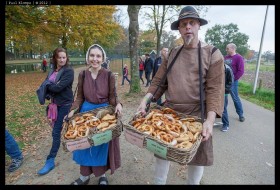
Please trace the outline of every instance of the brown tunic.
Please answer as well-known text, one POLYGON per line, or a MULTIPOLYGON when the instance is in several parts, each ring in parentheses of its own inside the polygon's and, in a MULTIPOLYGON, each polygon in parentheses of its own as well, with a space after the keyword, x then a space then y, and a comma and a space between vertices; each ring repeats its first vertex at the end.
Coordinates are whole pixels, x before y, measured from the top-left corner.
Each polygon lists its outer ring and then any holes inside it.
MULTIPOLYGON (((168 89, 166 84, 161 86, 155 96, 156 100, 165 92, 166 102, 165 106, 169 107, 179 112, 200 117, 200 107, 199 84, 199 67, 198 48, 188 48, 184 47, 180 53, 172 68, 167 75, 168 89)), ((214 111, 219 118, 222 116, 224 103, 224 93, 225 87, 224 82, 225 78, 224 71, 224 60, 221 52, 217 49, 211 56, 213 46, 201 42, 201 49, 203 80, 203 89, 205 93, 204 99, 205 107, 205 117, 209 111, 214 111)), ((212 136, 206 141, 202 142, 198 149, 197 153, 189 164, 194 165, 208 166, 213 164, 213 155, 212 136)), ((168 61, 164 60, 158 71, 153 79, 152 83, 148 90, 148 93, 154 93, 168 67, 178 51, 181 47, 176 47, 169 55, 168 61)))
MULTIPOLYGON (((80 72, 78 78, 78 84, 77 96, 70 110, 80 107, 84 101, 84 97, 87 102, 98 104, 107 102, 111 105, 116 106, 119 102, 116 91, 115 84, 115 79, 114 74, 111 73, 111 75, 109 78, 109 71, 101 67, 95 80, 92 78, 91 73, 88 69, 85 72, 85 77, 83 82, 83 71, 80 72)), ((85 176, 92 174, 93 172, 95 176, 99 176, 105 173, 110 168, 112 175, 116 169, 118 169, 121 165, 120 148, 119 141, 118 137, 108 142, 109 144, 108 161, 107 166, 96 166, 98 167, 90 166, 80 166, 80 173, 85 176)))
POLYGON ((85 75, 84 82, 83 81, 83 71, 80 72, 78 78, 78 85, 77 96, 70 110, 72 110, 81 106, 84 101, 85 96, 85 100, 91 103, 98 104, 109 102, 110 105, 116 106, 119 102, 116 91, 115 84, 115 79, 114 74, 111 74, 109 84, 108 83, 108 73, 109 71, 101 67, 95 80, 92 78, 91 73, 88 69, 85 71, 85 75))

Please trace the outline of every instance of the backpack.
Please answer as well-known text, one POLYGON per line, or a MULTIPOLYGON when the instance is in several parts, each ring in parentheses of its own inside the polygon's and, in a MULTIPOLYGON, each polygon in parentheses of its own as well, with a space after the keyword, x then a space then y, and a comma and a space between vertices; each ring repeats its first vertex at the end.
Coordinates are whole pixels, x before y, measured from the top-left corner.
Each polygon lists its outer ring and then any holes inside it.
POLYGON ((233 85, 234 81, 234 75, 232 69, 229 65, 225 64, 224 63, 225 69, 225 93, 228 94, 230 93, 232 85, 233 85))

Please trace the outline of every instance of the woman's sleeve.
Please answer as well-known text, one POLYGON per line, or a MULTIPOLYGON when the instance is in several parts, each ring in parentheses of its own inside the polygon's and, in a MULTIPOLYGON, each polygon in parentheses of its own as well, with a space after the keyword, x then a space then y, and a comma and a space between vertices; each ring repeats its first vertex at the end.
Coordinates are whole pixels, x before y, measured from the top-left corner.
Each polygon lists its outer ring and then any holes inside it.
POLYGON ((116 88, 116 82, 115 77, 113 73, 111 73, 110 76, 109 95, 109 104, 115 106, 119 103, 120 103, 120 102, 117 95, 116 88))

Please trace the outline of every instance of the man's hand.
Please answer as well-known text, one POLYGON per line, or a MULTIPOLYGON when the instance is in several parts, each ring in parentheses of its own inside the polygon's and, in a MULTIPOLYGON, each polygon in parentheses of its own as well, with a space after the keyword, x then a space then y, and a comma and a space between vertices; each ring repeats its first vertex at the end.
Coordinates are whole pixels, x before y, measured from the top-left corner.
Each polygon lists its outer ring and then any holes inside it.
POLYGON ((137 109, 137 113, 142 113, 140 114, 145 115, 146 113, 146 104, 147 106, 146 101, 142 100, 138 108, 137 109))
POLYGON ((139 113, 139 112, 143 115, 147 114, 146 113, 146 107, 152 96, 152 95, 153 94, 149 93, 145 95, 140 104, 138 108, 137 109, 137 113, 139 113))
POLYGON ((207 118, 205 122, 203 123, 202 134, 203 138, 202 141, 205 141, 209 139, 209 137, 213 135, 213 126, 215 121, 216 115, 216 113, 212 111, 209 111, 207 114, 207 118))

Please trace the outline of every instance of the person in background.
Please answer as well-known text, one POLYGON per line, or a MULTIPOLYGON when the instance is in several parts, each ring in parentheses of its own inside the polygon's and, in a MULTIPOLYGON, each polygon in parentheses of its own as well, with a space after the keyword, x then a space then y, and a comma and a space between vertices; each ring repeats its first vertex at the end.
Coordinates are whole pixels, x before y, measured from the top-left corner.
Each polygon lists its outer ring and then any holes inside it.
POLYGON ((103 62, 101 66, 106 69, 108 69, 108 65, 106 61, 104 62, 103 62))
MULTIPOLYGON (((177 47, 172 50, 168 57, 162 60, 162 63, 154 77, 151 85, 148 89, 147 93, 142 100, 137 110, 146 115, 146 106, 152 99, 157 100, 164 92, 166 100, 164 106, 185 114, 200 117, 202 111, 206 119, 203 123, 202 128, 202 141, 199 146, 197 152, 188 164, 187 173, 188 171, 187 184, 199 185, 204 171, 204 166, 209 166, 213 165, 213 146, 212 139, 213 127, 216 117, 221 118, 223 110, 225 81, 224 61, 223 56, 219 50, 213 46, 200 41, 198 37, 198 32, 202 26, 208 23, 207 20, 200 18, 197 11, 191 6, 185 6, 180 12, 178 19, 171 24, 171 30, 179 30, 184 43, 182 46, 177 47), (167 75, 167 81, 166 85, 159 85, 160 82, 178 51, 180 52, 171 70, 167 75), (202 82, 203 104, 206 109, 201 110, 200 98, 199 61, 201 59, 202 82), (158 86, 160 89, 154 94, 158 86)), ((167 176, 169 171, 170 161, 167 160, 155 154, 156 158, 154 184, 166 184, 167 176)))
POLYGON ((150 77, 152 76, 150 76, 153 70, 153 61, 150 57, 150 54, 146 53, 145 55, 146 57, 144 65, 145 75, 145 76, 147 80, 146 86, 144 87, 149 87, 150 83, 151 85, 151 81, 150 77))
POLYGON ((50 58, 50 69, 53 69, 53 60, 54 59, 50 58))
POLYGON ((144 67, 144 62, 140 56, 139 58, 139 74, 140 80, 141 80, 143 85, 144 85, 144 81, 142 75, 143 77, 144 67))
POLYGON ((231 67, 234 75, 234 82, 232 86, 232 88, 230 92, 236 111, 237 115, 238 114, 240 123, 241 122, 244 122, 245 120, 242 103, 239 97, 238 92, 238 84, 239 79, 243 76, 244 72, 244 60, 242 56, 240 54, 236 53, 236 45, 233 43, 229 43, 226 47, 227 54, 224 58, 225 63, 231 67))
POLYGON ((234 75, 232 70, 231 67, 226 64, 225 65, 225 89, 224 106, 224 110, 222 115, 222 119, 223 127, 221 129, 222 132, 224 132, 228 131, 229 127, 229 123, 227 110, 228 100, 228 94, 230 93, 232 86, 234 82, 234 75))
POLYGON ((52 128, 52 144, 50 152, 46 160, 45 165, 36 173, 39 175, 44 175, 48 173, 55 168, 55 159, 59 150, 61 142, 61 134, 63 123, 63 119, 68 113, 73 101, 73 95, 72 86, 74 79, 74 71, 69 64, 69 58, 67 52, 64 48, 56 48, 53 53, 53 61, 54 65, 53 69, 49 71, 47 78, 51 83, 47 85, 47 91, 51 97, 51 102, 48 106, 48 117, 50 124, 52 128))
POLYGON ((122 87, 124 85, 124 81, 127 80, 129 83, 129 85, 131 81, 128 79, 128 68, 126 64, 125 63, 123 70, 123 74, 122 83, 122 87))
MULTIPOLYGON (((168 57, 168 48, 163 47, 161 51, 160 52, 160 56, 155 59, 153 70, 152 75, 152 79, 153 79, 155 75, 158 70, 158 69, 162 62, 164 56, 167 57, 168 57)), ((162 97, 161 97, 157 100, 157 104, 160 105, 162 104, 162 97)))
MULTIPOLYGON (((77 96, 71 108, 68 118, 71 118, 75 113, 88 111, 110 105, 115 106, 115 113, 121 117, 122 111, 122 106, 117 96, 115 84, 115 76, 108 70, 100 66, 106 59, 106 54, 103 48, 99 44, 94 44, 88 48, 86 55, 86 61, 89 66, 86 70, 80 72, 78 78, 78 84, 77 96)), ((121 163, 120 151, 119 136, 106 143, 96 146, 92 146, 86 149, 73 151, 73 160, 80 165, 80 177, 70 184, 73 185, 87 185, 90 180, 90 175, 94 173, 94 176, 99 177, 99 185, 109 185, 105 172, 110 169, 112 174, 120 167, 121 163)))
POLYGON ((43 58, 42 64, 42 68, 43 72, 46 72, 47 68, 47 62, 46 58, 43 58))
POLYGON ((8 169, 9 172, 12 172, 16 170, 22 165, 23 161, 23 157, 22 152, 19 147, 13 136, 9 133, 7 129, 5 129, 5 150, 8 155, 9 155, 12 160, 12 161, 8 169))

